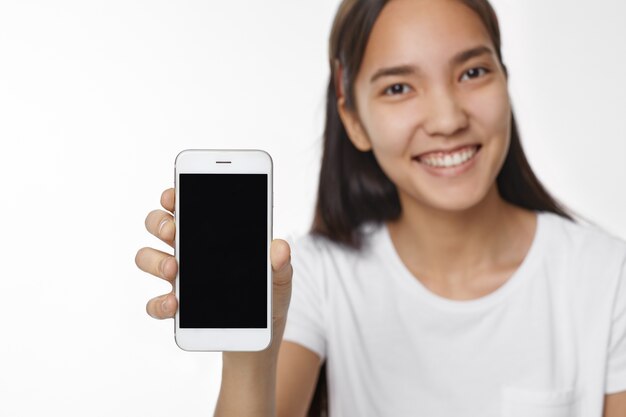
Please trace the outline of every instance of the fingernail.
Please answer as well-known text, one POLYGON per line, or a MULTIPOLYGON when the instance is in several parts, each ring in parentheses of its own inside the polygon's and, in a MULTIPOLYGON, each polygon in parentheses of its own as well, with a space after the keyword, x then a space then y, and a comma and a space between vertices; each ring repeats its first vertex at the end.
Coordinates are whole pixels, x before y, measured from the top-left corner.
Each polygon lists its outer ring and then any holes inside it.
POLYGON ((163 228, 165 224, 170 220, 166 218, 160 222, 160 223, 158 227, 158 234, 161 235, 162 228, 163 228))
POLYGON ((165 263, 167 262, 168 258, 166 257, 167 258, 163 258, 160 263, 159 266, 160 271, 159 271, 162 277, 165 277, 165 263))
POLYGON ((168 312, 169 308, 168 307, 168 298, 166 297, 163 301, 161 305, 161 307, 163 312, 168 312))

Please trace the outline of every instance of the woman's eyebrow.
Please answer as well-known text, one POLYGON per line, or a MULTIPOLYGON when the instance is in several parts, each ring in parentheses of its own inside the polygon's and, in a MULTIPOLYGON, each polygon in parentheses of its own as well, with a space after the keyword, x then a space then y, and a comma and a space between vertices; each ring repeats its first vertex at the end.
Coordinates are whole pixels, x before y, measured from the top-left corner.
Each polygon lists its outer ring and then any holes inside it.
POLYGON ((413 65, 400 65, 398 66, 383 68, 379 69, 370 79, 370 83, 373 83, 380 78, 386 76, 394 76, 415 74, 420 72, 419 68, 413 65))
POLYGON ((458 65, 463 63, 475 57, 480 56, 485 54, 492 55, 494 54, 493 50, 487 46, 481 45, 462 52, 458 53, 452 58, 451 63, 453 65, 458 65))
MULTIPOLYGON (((370 79, 370 83, 373 83, 380 78, 386 76, 398 76, 415 74, 419 74, 423 71, 418 66, 406 64, 408 65, 402 65, 378 69, 370 79)), ((461 64, 475 57, 486 54, 493 55, 493 50, 487 46, 482 45, 457 53, 450 61, 451 65, 453 66, 461 64)))

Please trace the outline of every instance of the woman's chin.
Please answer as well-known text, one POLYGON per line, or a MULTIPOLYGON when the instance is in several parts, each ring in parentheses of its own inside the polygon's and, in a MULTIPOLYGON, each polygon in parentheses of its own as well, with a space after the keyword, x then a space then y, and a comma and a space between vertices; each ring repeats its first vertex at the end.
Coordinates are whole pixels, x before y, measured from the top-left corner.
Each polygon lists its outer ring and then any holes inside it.
POLYGON ((418 198, 407 196, 400 197, 403 205, 416 205, 430 211, 439 211, 443 213, 458 214, 472 210, 488 204, 494 198, 499 198, 497 194, 497 190, 478 190, 474 188, 470 190, 450 190, 450 192, 443 192, 440 189, 438 193, 433 193, 423 194, 418 198))

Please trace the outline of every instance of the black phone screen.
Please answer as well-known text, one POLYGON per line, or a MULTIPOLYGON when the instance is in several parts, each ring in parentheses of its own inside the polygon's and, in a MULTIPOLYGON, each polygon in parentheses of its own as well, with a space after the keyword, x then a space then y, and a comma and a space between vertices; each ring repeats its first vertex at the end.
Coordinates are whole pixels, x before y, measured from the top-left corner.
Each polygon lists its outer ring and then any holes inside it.
POLYGON ((267 306, 268 174, 193 174, 179 174, 179 294, 179 328, 267 328, 267 306))

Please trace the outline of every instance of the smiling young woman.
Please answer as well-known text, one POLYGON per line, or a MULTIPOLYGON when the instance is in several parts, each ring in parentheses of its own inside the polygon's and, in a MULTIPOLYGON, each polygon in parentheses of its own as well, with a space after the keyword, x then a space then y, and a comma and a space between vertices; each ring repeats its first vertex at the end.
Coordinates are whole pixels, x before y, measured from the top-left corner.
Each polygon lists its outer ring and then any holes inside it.
POLYGON ((387 225, 394 244, 403 261, 420 280, 436 292, 449 298, 466 299, 476 298, 475 287, 493 289, 506 281, 524 258, 530 246, 536 225, 536 214, 506 202, 499 194, 496 181, 510 146, 511 110, 505 73, 497 58, 492 40, 477 14, 460 2, 393 1, 384 8, 373 26, 360 68, 354 80, 354 105, 349 107, 344 96, 338 97, 338 109, 349 138, 360 152, 372 152, 378 164, 397 190, 402 213, 387 225), (516 240, 523 243, 517 245, 502 244, 516 240))
MULTIPOLYGON (((404 415, 505 417, 626 416, 626 244, 593 227, 580 225, 541 185, 524 156, 508 91, 508 74, 501 55, 499 29, 495 14, 487 0, 346 0, 341 3, 331 32, 324 150, 312 233, 293 244, 293 270, 289 262, 289 247, 282 241, 274 242, 271 255, 274 272, 274 339, 268 351, 257 353, 224 353, 223 380, 216 415, 271 415, 390 416, 404 415)), ((155 317, 171 317, 175 311, 176 299, 173 294, 151 300, 147 308, 155 317)), ((169 258, 138 254, 138 265, 145 271, 157 271, 169 258)), ((152 212, 146 224, 155 225, 171 218, 164 212, 152 212)), ((171 191, 165 191, 164 208, 173 208, 171 191)))

